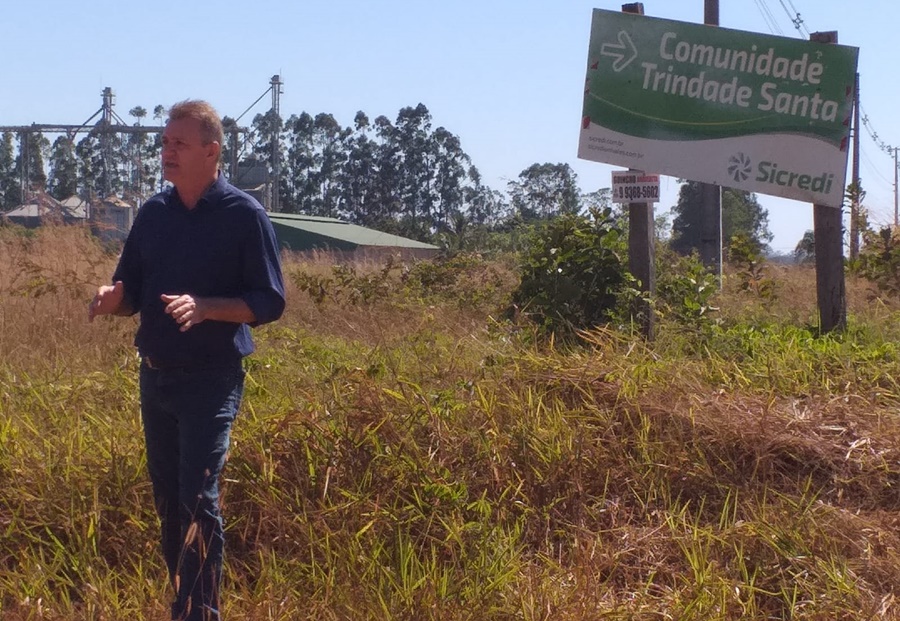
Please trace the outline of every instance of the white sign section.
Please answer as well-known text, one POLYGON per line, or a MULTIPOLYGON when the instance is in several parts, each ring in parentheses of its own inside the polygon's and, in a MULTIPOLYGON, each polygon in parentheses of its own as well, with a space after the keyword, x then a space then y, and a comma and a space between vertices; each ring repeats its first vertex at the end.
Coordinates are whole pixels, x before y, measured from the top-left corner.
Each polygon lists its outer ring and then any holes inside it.
POLYGON ((652 203, 659 202, 660 188, 660 182, 659 175, 653 174, 647 174, 643 172, 631 170, 632 171, 612 171, 612 201, 622 203, 652 203))

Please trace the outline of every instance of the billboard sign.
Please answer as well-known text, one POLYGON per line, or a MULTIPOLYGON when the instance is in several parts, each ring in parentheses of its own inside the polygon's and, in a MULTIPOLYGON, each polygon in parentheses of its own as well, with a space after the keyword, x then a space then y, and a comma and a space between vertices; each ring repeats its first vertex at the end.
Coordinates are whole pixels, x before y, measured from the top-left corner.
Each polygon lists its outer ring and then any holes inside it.
POLYGON ((843 201, 849 130, 858 53, 857 48, 660 19, 640 15, 595 9, 593 15, 578 154, 581 158, 840 208, 843 201))

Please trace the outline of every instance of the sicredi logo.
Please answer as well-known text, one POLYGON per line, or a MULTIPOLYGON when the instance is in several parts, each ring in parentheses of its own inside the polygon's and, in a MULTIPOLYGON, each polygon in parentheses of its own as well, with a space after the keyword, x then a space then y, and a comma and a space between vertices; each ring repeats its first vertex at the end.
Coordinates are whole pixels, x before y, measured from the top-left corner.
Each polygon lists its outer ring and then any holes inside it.
POLYGON ((729 158, 728 171, 729 176, 737 182, 742 182, 748 179, 752 171, 752 166, 750 158, 745 154, 741 152, 734 155, 729 158))
MULTIPOLYGON (((831 194, 835 174, 823 172, 818 175, 806 173, 802 173, 780 168, 778 163, 769 161, 761 161, 756 167, 756 175, 753 181, 774 185, 812 191, 818 193, 831 194)), ((754 167, 752 161, 746 154, 739 152, 729 158, 728 169, 728 174, 734 181, 739 183, 747 180, 753 172, 754 167)))
POLYGON ((777 162, 763 161, 758 164, 755 181, 785 187, 797 188, 801 190, 825 194, 831 194, 834 178, 834 173, 823 172, 818 175, 797 172, 780 168, 777 162))

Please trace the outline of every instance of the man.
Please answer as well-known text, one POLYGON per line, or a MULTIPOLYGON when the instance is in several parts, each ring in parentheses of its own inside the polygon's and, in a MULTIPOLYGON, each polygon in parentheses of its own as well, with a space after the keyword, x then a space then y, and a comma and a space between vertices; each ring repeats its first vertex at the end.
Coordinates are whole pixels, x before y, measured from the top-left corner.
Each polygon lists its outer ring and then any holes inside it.
POLYGON ((253 198, 230 185, 218 171, 223 134, 220 117, 207 102, 187 100, 172 106, 162 140, 163 175, 173 186, 148 200, 139 210, 110 285, 100 286, 89 307, 89 321, 99 315, 141 315, 135 341, 141 357, 140 396, 149 472, 161 525, 161 546, 175 595, 171 618, 181 620, 218 620, 224 537, 220 513, 218 479, 229 445, 230 433, 243 391, 242 358, 255 349, 248 328, 278 319, 285 306, 284 288, 276 242, 267 214, 253 198))

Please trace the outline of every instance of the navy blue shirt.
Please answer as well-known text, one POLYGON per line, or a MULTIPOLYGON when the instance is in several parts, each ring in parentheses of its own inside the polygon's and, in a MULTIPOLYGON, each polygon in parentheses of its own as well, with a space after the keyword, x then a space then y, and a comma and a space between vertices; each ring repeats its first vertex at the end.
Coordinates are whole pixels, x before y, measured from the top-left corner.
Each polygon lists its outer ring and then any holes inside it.
POLYGON ((192 210, 187 209, 179 197, 176 189, 171 187, 148 200, 140 209, 127 239, 113 278, 123 282, 126 302, 140 315, 140 325, 134 341, 141 354, 168 365, 206 364, 236 360, 252 352, 254 348, 248 324, 206 320, 181 333, 175 320, 165 313, 161 294, 189 294, 196 297, 237 297, 243 299, 255 315, 255 326, 280 318, 285 305, 285 296, 277 243, 268 215, 254 198, 230 185, 221 173, 192 210))

